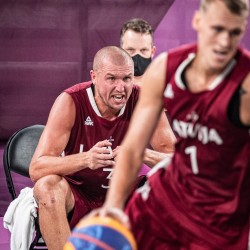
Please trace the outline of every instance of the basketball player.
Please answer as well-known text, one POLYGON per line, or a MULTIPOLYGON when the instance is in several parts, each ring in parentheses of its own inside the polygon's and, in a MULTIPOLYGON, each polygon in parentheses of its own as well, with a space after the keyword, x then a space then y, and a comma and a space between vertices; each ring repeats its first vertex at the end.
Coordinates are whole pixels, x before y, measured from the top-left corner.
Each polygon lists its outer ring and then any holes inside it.
POLYGON ((141 86, 142 77, 149 64, 151 63, 152 59, 155 54, 156 48, 153 43, 153 36, 154 32, 152 26, 146 21, 142 19, 138 18, 134 18, 129 20, 123 24, 120 33, 120 47, 127 51, 133 59, 134 63, 134 80, 137 85, 141 86))
MULTIPOLYGON (((99 50, 94 59, 93 68, 90 72, 92 81, 78 84, 65 90, 56 100, 52 108, 45 128, 30 165, 30 176, 35 183, 34 190, 34 195, 39 207, 39 221, 42 234, 49 249, 62 249, 70 233, 70 228, 75 226, 79 219, 93 209, 102 205, 113 173, 113 167, 122 141, 127 130, 130 119, 138 98, 138 86, 133 85, 134 66, 131 57, 121 48, 110 46, 99 50), (70 227, 67 221, 67 214, 70 221, 70 227)), ((151 144, 154 149, 160 151, 146 150, 144 159, 147 165, 153 165, 164 157, 168 153, 173 151, 173 142, 168 135, 169 127, 165 131, 162 127, 155 135, 151 144)), ((137 178, 139 183, 142 178, 137 178)))
POLYGON ((226 250, 246 250, 248 240, 250 204, 249 194, 250 188, 250 65, 250 53, 238 46, 246 28, 249 6, 248 0, 201 0, 200 7, 195 13, 191 24, 197 33, 197 44, 187 45, 162 54, 150 64, 143 82, 140 99, 133 115, 131 125, 119 152, 116 170, 112 179, 110 188, 103 208, 98 211, 101 215, 110 214, 122 221, 125 225, 130 225, 138 244, 138 249, 149 250, 155 249, 160 250, 226 250), (137 175, 143 156, 144 150, 153 132, 162 107, 163 100, 173 119, 173 127, 178 136, 174 155, 167 168, 158 165, 154 170, 145 185, 134 193, 126 208, 127 217, 122 211, 129 193, 137 175), (125 178, 129 173, 131 178, 125 178))

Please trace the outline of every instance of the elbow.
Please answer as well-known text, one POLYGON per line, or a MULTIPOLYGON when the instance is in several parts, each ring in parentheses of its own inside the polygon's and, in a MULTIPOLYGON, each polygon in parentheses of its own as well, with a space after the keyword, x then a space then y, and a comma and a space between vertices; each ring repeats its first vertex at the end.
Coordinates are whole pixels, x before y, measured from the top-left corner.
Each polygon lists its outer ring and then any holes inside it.
POLYGON ((176 137, 174 136, 172 137, 168 137, 168 139, 163 141, 160 141, 159 139, 158 144, 156 144, 152 145, 153 149, 156 151, 167 154, 171 154, 174 153, 175 149, 176 137))
POLYGON ((31 163, 29 169, 29 175, 32 182, 36 182, 39 178, 38 172, 39 174, 39 172, 37 168, 35 163, 31 163))
POLYGON ((157 149, 156 151, 166 154, 173 154, 175 150, 174 143, 172 144, 170 143, 166 144, 162 143, 157 149))

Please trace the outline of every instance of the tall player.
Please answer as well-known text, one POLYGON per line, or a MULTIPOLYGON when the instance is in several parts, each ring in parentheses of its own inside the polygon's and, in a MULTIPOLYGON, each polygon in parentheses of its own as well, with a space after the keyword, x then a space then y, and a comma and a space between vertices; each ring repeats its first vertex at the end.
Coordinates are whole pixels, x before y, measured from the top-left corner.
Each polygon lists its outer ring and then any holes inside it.
MULTIPOLYGON (((57 99, 52 108, 45 128, 31 163, 30 170, 30 176, 35 183, 34 190, 34 195, 39 207, 39 221, 42 234, 49 249, 62 249, 70 233, 70 229, 67 219, 67 215, 70 222, 71 229, 81 217, 93 209, 102 205, 109 185, 109 181, 112 176, 114 164, 122 141, 127 130, 130 119, 138 98, 138 87, 133 84, 134 65, 130 55, 120 48, 111 46, 102 49, 96 54, 91 72, 91 81, 78 84, 64 91, 57 99), (63 150, 65 156, 61 157, 63 150)), ((168 135, 169 127, 159 129, 152 143, 152 147, 160 152, 149 150, 145 151, 145 164, 151 165, 160 160, 173 150, 173 143, 168 135), (165 138, 164 143, 158 144, 161 138, 165 138)))
POLYGON ((250 188, 250 53, 238 46, 245 31, 249 12, 249 4, 247 0, 201 0, 199 11, 195 12, 192 22, 193 27, 197 32, 197 44, 187 45, 162 54, 150 64, 142 85, 141 95, 137 106, 132 118, 132 123, 123 143, 118 158, 116 170, 114 174, 104 207, 98 212, 103 215, 110 214, 116 217, 128 225, 128 217, 133 232, 138 243, 138 249, 149 250, 153 249, 162 250, 186 249, 191 250, 246 250, 248 241, 250 204, 249 194, 250 188), (150 176, 148 182, 133 195, 126 208, 127 217, 122 211, 127 197, 134 182, 143 157, 143 152, 153 132, 163 104, 163 100, 173 119, 173 128, 178 136, 175 153, 167 169, 161 168, 150 176), (125 178, 129 172, 131 177, 125 178))

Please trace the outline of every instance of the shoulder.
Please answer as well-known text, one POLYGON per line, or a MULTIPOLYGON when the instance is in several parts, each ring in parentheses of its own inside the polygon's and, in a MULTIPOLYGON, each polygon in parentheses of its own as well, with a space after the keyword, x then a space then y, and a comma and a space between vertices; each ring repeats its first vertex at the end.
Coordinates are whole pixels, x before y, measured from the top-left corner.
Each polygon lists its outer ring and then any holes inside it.
POLYGON ((197 45, 195 44, 188 44, 169 50, 168 55, 168 62, 172 64, 178 64, 185 60, 189 55, 196 54, 197 52, 197 45))
POLYGON ((133 102, 137 102, 137 101, 139 97, 140 89, 141 89, 140 86, 139 86, 135 84, 133 84, 132 91, 129 99, 133 102))
POLYGON ((243 48, 238 48, 235 58, 237 60, 238 66, 239 64, 241 68, 242 67, 249 69, 250 67, 250 51, 247 50, 243 48))
POLYGON ((183 45, 176 48, 171 49, 167 52, 160 53, 154 60, 152 64, 154 66, 152 67, 154 71, 159 72, 159 70, 165 70, 167 65, 167 64, 172 63, 179 62, 185 59, 188 55, 192 53, 196 53, 197 49, 197 45, 195 44, 185 44, 187 45, 183 45))
POLYGON ((183 54, 196 53, 197 49, 197 44, 195 43, 191 43, 193 44, 185 44, 175 48, 169 50, 168 54, 175 55, 185 53, 183 54))
POLYGON ((237 81, 243 81, 241 80, 246 78, 249 79, 250 69, 250 52, 247 50, 242 48, 238 48, 237 52, 234 58, 235 59, 236 65, 233 70, 235 79, 240 79, 237 81))
POLYGON ((56 99, 53 106, 56 106, 57 108, 61 107, 62 109, 62 110, 67 106, 75 106, 74 101, 72 97, 69 93, 65 92, 62 92, 56 99))
POLYGON ((91 84, 91 81, 87 81, 89 82, 84 82, 76 84, 72 86, 65 90, 63 91, 69 94, 76 93, 76 92, 80 92, 82 90, 86 89, 91 86, 92 82, 91 84))

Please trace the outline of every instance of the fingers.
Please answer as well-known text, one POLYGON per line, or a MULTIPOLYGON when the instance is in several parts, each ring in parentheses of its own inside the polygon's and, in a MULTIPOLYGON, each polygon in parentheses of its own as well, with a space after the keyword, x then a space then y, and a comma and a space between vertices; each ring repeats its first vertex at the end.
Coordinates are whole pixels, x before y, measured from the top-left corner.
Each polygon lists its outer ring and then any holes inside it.
POLYGON ((96 165, 95 169, 98 168, 108 166, 114 166, 115 165, 115 161, 111 160, 99 160, 101 159, 95 161, 97 162, 95 163, 96 165))
POLYGON ((113 154, 111 146, 112 146, 112 143, 107 140, 105 140, 103 141, 98 142, 89 150, 88 154, 89 160, 89 168, 94 170, 95 169, 102 167, 108 166, 109 165, 114 166, 115 162, 113 158, 113 154))
POLYGON ((115 219, 121 223, 129 229, 130 229, 130 224, 128 216, 120 209, 115 207, 111 207, 107 208, 108 207, 103 207, 101 208, 95 209, 90 212, 86 217, 93 217, 97 216, 104 217, 111 217, 115 219))
POLYGON ((101 147, 104 147, 112 146, 112 143, 108 140, 102 140, 104 141, 100 141, 95 144, 95 146, 103 148, 101 147))
POLYGON ((97 209, 92 210, 90 213, 85 216, 85 218, 92 217, 94 217, 99 216, 99 215, 101 208, 97 208, 97 209))
POLYGON ((93 148, 94 149, 96 149, 99 154, 105 154, 105 156, 100 158, 103 159, 112 159, 113 157, 113 152, 111 147, 112 145, 112 143, 107 140, 103 140, 105 141, 101 141, 96 144, 93 148))
POLYGON ((112 208, 105 208, 100 210, 99 212, 99 216, 109 216, 119 221, 128 228, 130 228, 130 225, 128 216, 120 209, 115 207, 110 207, 112 208))

